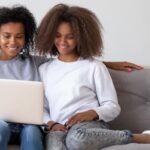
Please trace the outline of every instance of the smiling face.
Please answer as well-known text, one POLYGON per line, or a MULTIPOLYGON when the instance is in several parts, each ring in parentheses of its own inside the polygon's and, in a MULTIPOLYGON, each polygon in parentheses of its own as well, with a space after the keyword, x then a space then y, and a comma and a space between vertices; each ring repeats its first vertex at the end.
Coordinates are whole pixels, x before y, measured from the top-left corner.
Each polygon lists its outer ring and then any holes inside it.
POLYGON ((0 51, 1 49, 0 58, 2 60, 8 60, 13 58, 17 56, 20 52, 24 46, 25 44, 25 32, 24 25, 21 23, 15 22, 17 23, 11 22, 9 23, 7 23, 0 26, 0 51))
POLYGON ((73 32, 73 30, 70 24, 71 23, 64 22, 62 23, 58 26, 55 38, 54 43, 59 53, 59 57, 68 58, 66 57, 74 58, 72 57, 77 57, 76 50, 76 41, 75 36, 73 32))

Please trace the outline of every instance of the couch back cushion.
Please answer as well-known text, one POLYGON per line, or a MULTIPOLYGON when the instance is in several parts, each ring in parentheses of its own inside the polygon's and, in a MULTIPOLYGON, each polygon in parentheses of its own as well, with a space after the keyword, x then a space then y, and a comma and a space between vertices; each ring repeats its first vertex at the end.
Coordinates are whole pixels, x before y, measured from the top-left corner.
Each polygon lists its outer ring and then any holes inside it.
POLYGON ((115 86, 117 92, 119 104, 121 105, 121 110, 122 110, 119 116, 115 120, 110 123, 110 127, 114 129, 129 129, 134 132, 141 132, 144 130, 150 129, 150 69, 147 68, 139 71, 135 71, 130 73, 122 71, 119 71, 109 70, 115 86))

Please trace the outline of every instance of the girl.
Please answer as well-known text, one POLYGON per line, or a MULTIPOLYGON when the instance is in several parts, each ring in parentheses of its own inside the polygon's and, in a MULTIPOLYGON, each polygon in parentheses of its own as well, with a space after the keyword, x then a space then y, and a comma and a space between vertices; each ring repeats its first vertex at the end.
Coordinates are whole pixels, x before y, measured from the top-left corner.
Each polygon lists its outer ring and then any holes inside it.
POLYGON ((137 142, 150 143, 150 135, 132 134, 129 130, 117 131, 109 130, 107 123, 117 117, 120 111, 120 107, 117 100, 115 89, 109 74, 105 66, 94 59, 94 56, 98 56, 102 54, 103 45, 101 31, 101 25, 93 12, 85 8, 77 7, 72 7, 62 4, 58 4, 49 11, 40 24, 36 40, 38 49, 41 54, 48 54, 58 57, 51 59, 40 67, 40 74, 45 86, 45 94, 46 98, 45 103, 44 119, 48 126, 45 130, 48 132, 46 139, 46 149, 51 150, 98 150, 106 146, 117 144, 123 144, 133 142, 137 142))
MULTIPOLYGON (((29 55, 30 50, 33 50, 33 39, 36 29, 36 25, 35 20, 32 14, 25 7, 20 6, 11 8, 5 7, 0 7, 0 79, 8 79, 27 80, 38 81, 39 77, 37 67, 44 61, 38 57, 34 57, 29 55)), ((8 143, 16 143, 21 142, 21 150, 43 150, 43 146, 42 141, 43 139, 41 130, 38 126, 32 125, 27 125, 11 123, 8 123, 0 119, 0 150, 6 150, 8 143)))

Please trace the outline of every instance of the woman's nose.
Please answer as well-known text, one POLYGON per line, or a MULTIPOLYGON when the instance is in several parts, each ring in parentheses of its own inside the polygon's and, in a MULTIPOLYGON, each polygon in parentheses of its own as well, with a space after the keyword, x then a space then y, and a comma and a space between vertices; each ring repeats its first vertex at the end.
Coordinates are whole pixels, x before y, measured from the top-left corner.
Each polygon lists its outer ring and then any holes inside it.
POLYGON ((10 40, 11 45, 12 44, 15 44, 16 42, 16 38, 14 37, 13 36, 10 40))

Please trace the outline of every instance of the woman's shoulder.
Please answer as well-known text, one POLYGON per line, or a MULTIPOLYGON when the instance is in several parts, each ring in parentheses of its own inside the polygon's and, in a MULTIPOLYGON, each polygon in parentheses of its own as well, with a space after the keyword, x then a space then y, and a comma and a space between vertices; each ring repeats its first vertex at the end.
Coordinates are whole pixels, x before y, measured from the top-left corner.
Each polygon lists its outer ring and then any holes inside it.
POLYGON ((48 61, 50 60, 45 56, 31 55, 27 58, 30 60, 30 61, 36 64, 37 67, 38 65, 38 67, 48 61))

